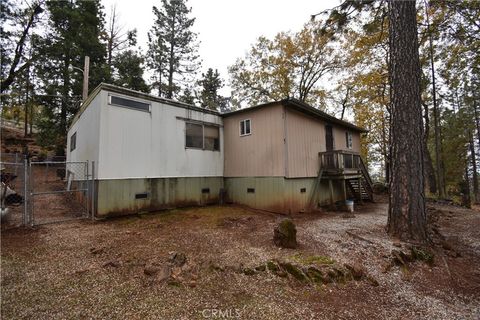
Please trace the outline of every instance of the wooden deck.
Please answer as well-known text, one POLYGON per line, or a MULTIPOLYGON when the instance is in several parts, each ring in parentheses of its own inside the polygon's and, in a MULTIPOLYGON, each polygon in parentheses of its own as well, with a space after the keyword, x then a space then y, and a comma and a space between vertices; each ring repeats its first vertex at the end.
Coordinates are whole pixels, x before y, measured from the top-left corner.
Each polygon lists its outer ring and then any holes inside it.
POLYGON ((319 181, 322 177, 329 180, 344 180, 344 193, 345 199, 354 197, 358 201, 368 200, 373 201, 373 183, 366 167, 359 153, 346 150, 333 150, 335 151, 320 152, 319 155, 320 160, 319 181))

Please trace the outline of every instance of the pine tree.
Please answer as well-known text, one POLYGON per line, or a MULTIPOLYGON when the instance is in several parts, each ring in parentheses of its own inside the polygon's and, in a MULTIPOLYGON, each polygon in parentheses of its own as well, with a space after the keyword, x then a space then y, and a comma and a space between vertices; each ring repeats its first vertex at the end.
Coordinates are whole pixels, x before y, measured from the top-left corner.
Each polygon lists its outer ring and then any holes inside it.
POLYGON ((188 17, 192 10, 186 6, 186 0, 162 0, 162 8, 153 7, 153 11, 156 17, 156 20, 148 36, 148 60, 150 68, 155 72, 153 85, 158 88, 158 92, 159 96, 164 96, 168 98, 174 98, 185 84, 192 81, 196 71, 199 67, 197 51, 197 35, 191 29, 196 19, 188 17))
POLYGON ((132 50, 128 50, 121 53, 116 56, 113 62, 113 67, 115 68, 116 72, 114 76, 114 84, 128 88, 134 90, 136 90, 148 93, 149 89, 143 78, 143 70, 144 58, 132 50))
POLYGON ((218 70, 213 71, 210 67, 205 74, 202 74, 202 78, 199 82, 199 84, 202 88, 200 95, 200 103, 202 107, 207 109, 214 110, 219 110, 220 105, 224 98, 218 94, 218 90, 223 87, 223 81, 220 77, 218 70))
POLYGON ((389 32, 390 54, 390 68, 389 73, 391 88, 392 117, 391 122, 391 163, 390 200, 387 229, 390 234, 399 238, 423 241, 427 240, 426 227, 426 216, 424 190, 423 159, 424 146, 420 86, 420 63, 419 59, 415 1, 399 1, 389 0, 389 17, 390 25, 389 32))
POLYGON ((49 19, 47 29, 44 36, 37 44, 37 50, 42 59, 36 66, 42 86, 43 94, 42 102, 45 106, 43 117, 40 125, 40 135, 45 134, 50 138, 39 137, 45 143, 49 142, 56 145, 57 154, 63 154, 68 124, 73 115, 79 110, 81 100, 83 73, 71 68, 73 67, 82 68, 85 55, 90 56, 90 67, 89 88, 93 88, 108 77, 108 69, 105 63, 106 47, 100 40, 101 36, 104 32, 104 24, 102 8, 99 0, 91 1, 78 1, 47 1, 47 7, 49 14, 49 19))

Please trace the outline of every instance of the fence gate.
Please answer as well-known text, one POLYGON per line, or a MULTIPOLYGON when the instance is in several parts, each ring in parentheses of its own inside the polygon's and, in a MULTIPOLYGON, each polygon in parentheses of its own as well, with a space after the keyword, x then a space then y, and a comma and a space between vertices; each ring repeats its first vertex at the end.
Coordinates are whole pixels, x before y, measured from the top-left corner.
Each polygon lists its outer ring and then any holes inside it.
POLYGON ((30 198, 28 204, 30 211, 30 225, 36 225, 65 221, 76 219, 86 218, 89 216, 90 198, 89 186, 91 185, 88 162, 45 161, 47 162, 30 162, 29 171, 29 191, 30 198))

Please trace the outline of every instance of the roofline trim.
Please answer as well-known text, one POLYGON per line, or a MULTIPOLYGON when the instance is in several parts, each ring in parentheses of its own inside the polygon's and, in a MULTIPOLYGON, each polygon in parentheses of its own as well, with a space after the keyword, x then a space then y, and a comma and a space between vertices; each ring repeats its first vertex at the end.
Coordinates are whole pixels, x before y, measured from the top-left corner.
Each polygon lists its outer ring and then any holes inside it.
POLYGON ((220 116, 222 115, 217 111, 202 108, 189 104, 177 101, 170 99, 159 97, 153 95, 138 91, 117 86, 105 83, 100 83, 91 93, 83 103, 78 111, 75 115, 68 129, 69 131, 73 125, 77 122, 81 115, 88 107, 101 90, 103 90, 115 93, 122 94, 150 101, 151 102, 157 102, 173 106, 215 115, 220 116))
POLYGON ((305 113, 322 119, 328 122, 334 123, 354 130, 362 133, 366 133, 369 131, 344 120, 339 119, 313 107, 306 103, 294 98, 287 98, 282 100, 277 101, 269 102, 251 107, 237 110, 225 113, 222 114, 222 117, 227 117, 234 114, 245 112, 252 111, 262 108, 278 104, 288 107, 292 107, 294 109, 305 113))

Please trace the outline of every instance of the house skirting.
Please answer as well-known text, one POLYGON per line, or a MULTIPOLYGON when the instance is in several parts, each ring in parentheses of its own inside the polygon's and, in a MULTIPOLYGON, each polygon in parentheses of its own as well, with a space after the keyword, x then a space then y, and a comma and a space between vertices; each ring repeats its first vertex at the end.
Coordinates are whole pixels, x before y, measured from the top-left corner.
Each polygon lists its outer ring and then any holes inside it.
POLYGON ((101 218, 105 217, 140 213, 165 209, 199 205, 203 205, 219 203, 220 197, 220 192, 224 185, 224 181, 223 177, 180 177, 178 178, 146 178, 124 179, 97 180, 95 184, 95 197, 96 217, 101 218))
POLYGON ((236 178, 225 178, 225 186, 228 201, 253 208, 282 213, 293 213, 309 211, 314 207, 328 205, 336 202, 345 200, 344 185, 344 180, 330 180, 322 179, 315 193, 313 191, 316 182, 317 178, 295 178, 273 177, 240 177, 236 178))

